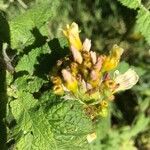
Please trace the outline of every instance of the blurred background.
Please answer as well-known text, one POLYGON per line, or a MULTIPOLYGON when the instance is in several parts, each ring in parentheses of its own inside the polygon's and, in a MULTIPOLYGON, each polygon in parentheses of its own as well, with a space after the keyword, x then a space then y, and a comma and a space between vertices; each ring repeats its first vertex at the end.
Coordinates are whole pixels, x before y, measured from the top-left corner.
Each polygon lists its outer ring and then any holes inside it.
MULTIPOLYGON (((116 0, 72 0, 63 0, 65 1, 60 1, 58 10, 56 12, 55 17, 48 22, 46 27, 46 31, 48 34, 49 39, 53 39, 55 37, 61 37, 60 30, 66 23, 74 22, 78 23, 81 30, 81 39, 84 39, 86 37, 92 39, 92 49, 100 52, 107 53, 113 44, 117 44, 124 48, 125 52, 123 55, 122 59, 128 63, 124 63, 124 67, 128 67, 128 64, 133 66, 138 73, 140 77, 139 83, 130 90, 121 93, 117 96, 115 101, 113 105, 111 121, 112 135, 105 136, 105 138, 97 140, 93 145, 93 149, 99 149, 100 145, 105 149, 115 149, 115 146, 118 142, 118 138, 122 139, 121 148, 119 149, 131 150, 137 149, 146 150, 150 149, 150 82, 150 45, 148 45, 144 38, 136 29, 136 20, 137 10, 127 8, 120 3, 116 0)), ((43 0, 0 0, 0 8, 6 15, 9 21, 13 19, 20 14, 24 13, 35 5, 43 2, 43 0)), ((149 11, 150 7, 150 0, 143 0, 143 4, 149 11)))

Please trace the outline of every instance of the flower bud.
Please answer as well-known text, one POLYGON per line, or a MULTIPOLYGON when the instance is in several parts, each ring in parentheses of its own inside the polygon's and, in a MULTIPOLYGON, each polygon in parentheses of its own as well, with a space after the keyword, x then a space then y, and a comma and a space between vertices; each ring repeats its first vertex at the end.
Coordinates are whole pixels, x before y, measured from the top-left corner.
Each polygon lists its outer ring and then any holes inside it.
POLYGON ((62 71, 62 75, 64 79, 64 80, 66 83, 66 85, 67 89, 73 92, 76 92, 78 88, 78 84, 77 81, 68 70, 64 69, 62 71))
POLYGON ((89 52, 91 48, 91 40, 90 40, 86 38, 84 42, 83 41, 83 46, 82 50, 84 51, 88 51, 89 52))
POLYGON ((120 58, 124 50, 120 47, 116 45, 114 45, 110 53, 110 55, 105 58, 103 65, 103 71, 108 71, 112 70, 117 67, 118 64, 120 60, 120 58))
POLYGON ((79 62, 77 63, 81 64, 83 60, 81 54, 75 47, 71 46, 71 51, 73 55, 74 61, 79 62))
POLYGON ((70 44, 71 45, 77 49, 78 50, 82 50, 82 45, 79 35, 79 30, 78 26, 74 21, 71 25, 67 25, 65 29, 64 28, 63 33, 67 38, 70 44))

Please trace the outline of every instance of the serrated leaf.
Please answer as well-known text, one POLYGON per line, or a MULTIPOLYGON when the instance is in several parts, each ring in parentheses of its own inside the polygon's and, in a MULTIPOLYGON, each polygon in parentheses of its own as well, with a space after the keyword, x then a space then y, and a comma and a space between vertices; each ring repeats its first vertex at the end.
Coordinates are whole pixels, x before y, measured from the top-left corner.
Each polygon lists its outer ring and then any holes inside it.
POLYGON ((29 110, 36 105, 37 102, 30 93, 24 92, 19 92, 18 96, 19 97, 10 103, 10 104, 12 112, 14 116, 17 121, 18 122, 19 122, 20 129, 23 131, 28 131, 32 126, 31 117, 29 113, 29 110))
POLYGON ((120 2, 125 6, 127 6, 129 8, 135 9, 139 7, 141 4, 141 0, 117 0, 120 2))
POLYGON ((69 47, 69 44, 66 38, 60 38, 58 39, 61 47, 61 48, 65 49, 63 48, 69 47))
POLYGON ((149 45, 150 43, 150 11, 143 7, 141 7, 141 8, 138 12, 136 24, 136 30, 140 32, 145 38, 149 45))
MULTIPOLYGON (((54 99, 57 101, 51 101, 51 96, 47 93, 49 96, 49 101, 46 101, 46 103, 40 103, 43 105, 37 105, 37 101, 34 105, 30 105, 36 100, 28 93, 22 92, 17 100, 11 102, 12 111, 17 122, 16 131, 14 134, 18 135, 21 131, 22 136, 16 141, 15 149, 33 150, 41 149, 42 150, 64 150, 69 149, 76 150, 76 149, 80 150, 84 150, 88 149, 88 144, 86 138, 87 134, 91 133, 93 129, 92 123, 90 119, 86 116, 84 111, 81 105, 76 101, 70 100, 72 101, 62 101, 58 100, 52 96, 52 99, 54 99), (84 123, 84 128, 83 126, 84 123)), ((46 94, 43 98, 46 96, 46 94)))
POLYGON ((11 42, 11 46, 14 50, 15 49, 26 46, 32 44, 35 38, 31 32, 34 28, 36 28, 40 29, 49 19, 50 18, 54 16, 56 11, 59 4, 59 1, 57 0, 54 1, 44 2, 42 4, 38 5, 36 5, 32 8, 25 12, 25 13, 18 16, 14 19, 15 20, 10 21, 10 28, 11 42))
POLYGON ((34 76, 32 77, 28 75, 25 75, 16 79, 13 85, 15 86, 18 91, 23 91, 32 93, 37 92, 38 92, 40 88, 41 88, 44 83, 46 83, 46 81, 38 77, 34 76))
POLYGON ((44 47, 39 47, 41 48, 32 49, 28 54, 24 54, 23 56, 18 63, 15 69, 17 72, 20 71, 28 71, 31 76, 35 70, 34 68, 37 63, 38 65, 38 56, 40 56, 43 52, 44 54, 44 52, 46 48, 44 47))

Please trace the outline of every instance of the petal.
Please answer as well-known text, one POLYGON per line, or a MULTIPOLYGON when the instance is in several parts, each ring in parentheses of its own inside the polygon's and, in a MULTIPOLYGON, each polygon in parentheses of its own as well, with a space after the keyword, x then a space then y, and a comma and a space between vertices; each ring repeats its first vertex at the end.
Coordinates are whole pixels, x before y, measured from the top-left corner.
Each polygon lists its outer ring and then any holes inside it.
POLYGON ((86 38, 83 44, 83 46, 82 50, 84 51, 88 51, 89 52, 91 48, 91 40, 90 40, 86 38))
POLYGON ((87 90, 89 90, 93 88, 91 84, 89 83, 86 84, 87 90))
POLYGON ((78 26, 74 21, 71 25, 67 25, 65 29, 62 30, 64 35, 65 35, 68 40, 70 44, 71 45, 72 45, 78 50, 82 50, 82 43, 79 36, 79 30, 78 26))
POLYGON ((65 84, 64 82, 64 84, 66 88, 74 93, 77 92, 78 84, 77 80, 76 80, 68 70, 64 69, 62 71, 62 75, 64 79, 66 82, 65 84))
POLYGON ((103 69, 104 71, 108 71, 112 70, 117 67, 118 64, 120 60, 122 54, 124 50, 120 47, 118 45, 114 45, 111 51, 110 50, 110 55, 106 57, 106 58, 103 64, 103 69))
POLYGON ((97 61, 94 67, 95 67, 95 70, 96 68, 99 72, 101 70, 104 59, 103 56, 99 56, 97 61))
POLYGON ((139 78, 139 77, 136 72, 132 69, 129 69, 123 74, 118 75, 115 79, 115 81, 118 85, 118 87, 119 88, 115 89, 115 93, 116 92, 129 89, 131 88, 138 82, 139 78))
POLYGON ((62 75, 63 77, 66 82, 72 82, 72 78, 73 78, 71 74, 68 70, 64 69, 60 72, 62 72, 62 75))
POLYGON ((92 59, 92 63, 95 64, 97 60, 96 52, 90 51, 91 59, 92 59))
POLYGON ((97 71, 93 70, 92 70, 90 74, 91 79, 93 80, 97 80, 99 77, 99 73, 97 71))
POLYGON ((83 59, 81 55, 80 51, 78 51, 75 47, 71 46, 71 50, 73 55, 74 61, 78 62, 80 65, 82 63, 83 59))
POLYGON ((86 83, 84 79, 83 78, 81 82, 82 88, 82 89, 85 93, 87 90, 86 83))
POLYGON ((120 47, 116 44, 114 45, 113 46, 113 47, 110 53, 111 57, 116 57, 117 59, 121 59, 120 58, 124 51, 124 49, 120 47))

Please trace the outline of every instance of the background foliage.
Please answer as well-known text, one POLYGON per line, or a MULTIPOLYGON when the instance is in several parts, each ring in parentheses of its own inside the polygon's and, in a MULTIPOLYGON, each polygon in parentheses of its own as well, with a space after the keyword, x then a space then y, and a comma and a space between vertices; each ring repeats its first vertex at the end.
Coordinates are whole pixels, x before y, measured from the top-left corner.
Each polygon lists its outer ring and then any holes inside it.
MULTIPOLYGON (((70 149, 77 150, 85 150, 89 149, 94 150, 127 150, 142 149, 146 150, 150 149, 150 88, 149 90, 150 83, 149 79, 150 67, 150 4, 149 0, 117 0, 97 0, 89 1, 75 0, 77 1, 69 0, 64 1, 54 0, 55 1, 47 0, 0 0, 0 7, 1 11, 0 16, 0 45, 2 50, 2 45, 5 41, 10 45, 7 52, 10 57, 14 56, 12 63, 16 71, 12 74, 6 70, 1 59, 0 72, 0 137, 0 149, 35 150, 53 150, 57 149, 62 150, 70 149), (137 71, 140 76, 140 81, 133 89, 119 94, 116 99, 111 108, 111 112, 109 116, 93 122, 86 116, 81 105, 75 101, 64 101, 50 92, 51 86, 49 79, 49 74, 56 60, 64 56, 67 51, 67 42, 62 37, 60 29, 64 25, 73 21, 77 22, 81 28, 81 34, 82 38, 88 37, 92 39, 93 49, 98 51, 106 53, 115 42, 125 49, 123 60, 129 63, 124 62, 119 66, 122 71, 126 70, 130 64, 137 71), (93 132, 97 132, 97 139, 89 145, 87 142, 86 135, 93 132)), ((0 57, 2 58, 2 52, 1 50, 0 57)))

